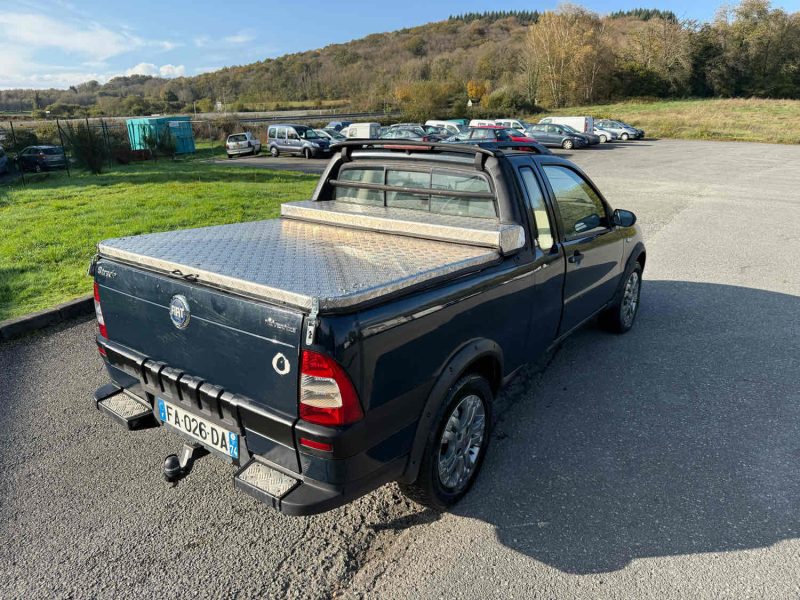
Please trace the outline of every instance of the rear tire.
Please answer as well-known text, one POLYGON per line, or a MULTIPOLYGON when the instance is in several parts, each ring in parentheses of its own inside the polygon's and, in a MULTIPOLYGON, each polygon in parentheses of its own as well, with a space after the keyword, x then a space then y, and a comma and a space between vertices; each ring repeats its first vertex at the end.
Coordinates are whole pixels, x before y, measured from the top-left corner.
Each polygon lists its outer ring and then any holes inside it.
POLYGON ((227 156, 228 159, 233 159, 234 157, 234 155, 228 153, 227 156))
POLYGON ((41 173, 43 170, 42 166, 40 164, 36 164, 34 167, 34 171, 37 173, 41 173))
POLYGON ((274 146, 273 145, 270 149, 270 153, 273 158, 277 158, 279 155, 280 154, 278 149, 274 146))
POLYGON ((424 506, 441 512, 458 502, 469 490, 476 479, 482 465, 490 440, 492 417, 491 411, 493 398, 491 387, 484 377, 472 374, 464 376, 450 388, 435 417, 426 444, 417 480, 412 483, 399 483, 400 488, 407 497, 424 506))
POLYGON ((564 140, 562 143, 562 148, 566 150, 570 150, 574 148, 574 143, 570 140, 564 140))
POLYGON ((641 264, 637 261, 630 267, 626 271, 621 282, 621 287, 618 291, 615 303, 601 314, 601 323, 610 331, 621 334, 627 332, 633 327, 640 305, 640 296, 643 270, 641 264))

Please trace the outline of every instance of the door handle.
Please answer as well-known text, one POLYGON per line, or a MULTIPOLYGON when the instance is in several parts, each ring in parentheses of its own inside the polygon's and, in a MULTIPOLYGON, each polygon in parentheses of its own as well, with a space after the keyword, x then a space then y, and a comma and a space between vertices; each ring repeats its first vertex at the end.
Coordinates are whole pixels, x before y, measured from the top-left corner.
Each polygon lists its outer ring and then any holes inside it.
POLYGON ((577 264, 581 264, 580 263, 584 256, 580 251, 576 250, 569 258, 568 256, 568 262, 577 264))

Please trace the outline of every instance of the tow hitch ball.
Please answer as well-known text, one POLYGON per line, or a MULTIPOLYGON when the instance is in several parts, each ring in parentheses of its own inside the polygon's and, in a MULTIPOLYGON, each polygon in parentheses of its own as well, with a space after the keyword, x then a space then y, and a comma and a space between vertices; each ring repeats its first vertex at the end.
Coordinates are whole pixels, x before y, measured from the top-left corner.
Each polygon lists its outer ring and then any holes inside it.
POLYGON ((180 451, 180 455, 170 454, 165 458, 163 466, 163 472, 165 480, 171 483, 175 483, 190 473, 195 460, 206 454, 206 450, 199 444, 193 443, 185 443, 180 451))

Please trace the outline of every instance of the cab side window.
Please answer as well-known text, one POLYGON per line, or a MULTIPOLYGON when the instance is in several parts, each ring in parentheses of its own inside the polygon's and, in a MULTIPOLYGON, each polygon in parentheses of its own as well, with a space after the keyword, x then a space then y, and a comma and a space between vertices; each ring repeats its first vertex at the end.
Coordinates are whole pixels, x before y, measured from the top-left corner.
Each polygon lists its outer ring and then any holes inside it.
POLYGON ((604 204, 586 180, 576 172, 566 167, 554 165, 544 165, 543 170, 553 190, 560 214, 565 237, 571 239, 583 236, 598 229, 606 229, 609 224, 604 204))
POLYGON ((539 247, 545 252, 551 249, 554 243, 553 229, 547 209, 542 191, 533 171, 530 167, 521 167, 520 172, 521 178, 527 194, 536 232, 536 238, 539 243, 539 247))

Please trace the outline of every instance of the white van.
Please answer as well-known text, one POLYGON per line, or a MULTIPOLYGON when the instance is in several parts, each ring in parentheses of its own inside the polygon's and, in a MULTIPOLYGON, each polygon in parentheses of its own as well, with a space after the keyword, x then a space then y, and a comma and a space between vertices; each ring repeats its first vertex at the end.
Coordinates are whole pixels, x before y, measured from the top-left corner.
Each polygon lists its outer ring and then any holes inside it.
POLYGON ((505 118, 507 119, 498 119, 494 121, 495 124, 503 127, 517 130, 524 133, 530 125, 529 123, 525 122, 515 119, 505 118))
POLYGON ((567 116, 562 117, 550 117, 544 118, 539 121, 540 124, 554 124, 567 125, 583 133, 593 134, 594 128, 594 122, 592 117, 588 116, 581 116, 577 117, 567 116))
POLYGON ((441 120, 429 120, 425 122, 425 126, 429 126, 442 128, 452 135, 456 135, 462 132, 457 123, 441 120))
POLYGON ((363 139, 376 139, 380 138, 381 127, 380 123, 354 123, 341 132, 348 138, 363 139))
POLYGON ((472 119, 469 123, 470 128, 476 127, 480 127, 495 126, 496 124, 495 119, 472 119))

